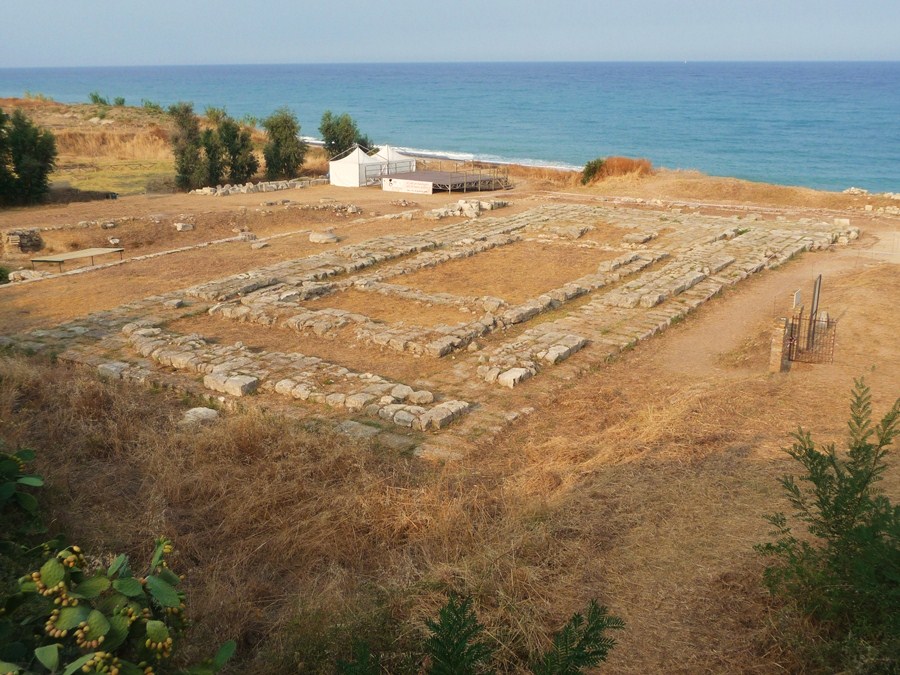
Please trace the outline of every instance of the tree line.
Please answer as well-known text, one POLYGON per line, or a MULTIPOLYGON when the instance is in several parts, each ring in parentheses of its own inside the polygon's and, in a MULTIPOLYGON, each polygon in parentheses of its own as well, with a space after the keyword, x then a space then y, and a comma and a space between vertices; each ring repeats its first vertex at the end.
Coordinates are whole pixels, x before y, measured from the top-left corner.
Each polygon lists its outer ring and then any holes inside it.
MULTIPOLYGON (((245 183, 257 175, 261 167, 254 146, 251 126, 228 115, 224 108, 209 107, 204 111, 208 124, 203 126, 191 103, 179 102, 169 107, 167 111, 173 123, 171 143, 175 161, 175 184, 178 189, 187 190, 229 182, 233 184, 245 183)), ((22 110, 16 109, 10 116, 0 109, 0 206, 26 205, 41 202, 50 190, 49 176, 55 168, 58 154, 56 140, 52 132, 37 126, 22 110)), ((299 176, 308 148, 300 136, 300 125, 295 113, 283 106, 260 122, 267 138, 262 150, 265 179, 270 180, 290 179, 299 176)), ((355 143, 371 151, 373 144, 348 113, 336 115, 329 110, 323 114, 319 128, 329 160, 344 152, 355 143)), ((90 98, 95 102, 101 99, 95 91, 90 98)))

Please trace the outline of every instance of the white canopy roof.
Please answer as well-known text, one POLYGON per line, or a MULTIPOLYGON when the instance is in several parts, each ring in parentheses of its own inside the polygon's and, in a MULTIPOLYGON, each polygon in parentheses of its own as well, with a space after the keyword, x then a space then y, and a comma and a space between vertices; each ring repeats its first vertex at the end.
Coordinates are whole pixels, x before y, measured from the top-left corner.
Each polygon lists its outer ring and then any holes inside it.
POLYGON ((356 144, 340 156, 329 162, 329 171, 330 183, 335 186, 352 187, 359 187, 376 181, 382 175, 403 171, 415 171, 415 158, 404 155, 391 146, 384 146, 374 155, 370 156, 356 144), (373 165, 380 165, 374 169, 373 165))

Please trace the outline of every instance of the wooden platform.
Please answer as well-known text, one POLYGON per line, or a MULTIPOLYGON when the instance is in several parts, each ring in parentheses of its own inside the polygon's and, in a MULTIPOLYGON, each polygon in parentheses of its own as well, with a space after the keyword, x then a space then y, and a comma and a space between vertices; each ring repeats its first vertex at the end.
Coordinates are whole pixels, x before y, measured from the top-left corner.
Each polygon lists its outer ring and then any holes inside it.
POLYGON ((90 248, 57 255, 30 259, 34 270, 34 263, 53 263, 58 264, 61 273, 63 263, 72 260, 87 258, 91 258, 91 265, 94 265, 94 258, 101 255, 111 254, 116 252, 120 254, 120 260, 122 259, 124 248, 90 248))
POLYGON ((393 174, 382 178, 382 189, 386 191, 403 192, 421 194, 428 194, 445 191, 450 192, 454 191, 465 192, 504 189, 508 186, 508 182, 504 177, 491 172, 471 172, 421 170, 410 172, 393 174))

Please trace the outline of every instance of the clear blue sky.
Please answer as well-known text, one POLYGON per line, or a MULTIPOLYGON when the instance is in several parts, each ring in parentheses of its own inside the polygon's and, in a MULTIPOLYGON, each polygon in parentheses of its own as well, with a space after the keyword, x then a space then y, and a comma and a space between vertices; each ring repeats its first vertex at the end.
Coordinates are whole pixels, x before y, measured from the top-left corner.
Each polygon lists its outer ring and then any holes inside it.
POLYGON ((7 0, 0 14, 0 67, 193 64, 440 61, 775 60, 900 60, 900 0, 399 0, 265 0, 261 2, 223 0, 83 1, 7 0))

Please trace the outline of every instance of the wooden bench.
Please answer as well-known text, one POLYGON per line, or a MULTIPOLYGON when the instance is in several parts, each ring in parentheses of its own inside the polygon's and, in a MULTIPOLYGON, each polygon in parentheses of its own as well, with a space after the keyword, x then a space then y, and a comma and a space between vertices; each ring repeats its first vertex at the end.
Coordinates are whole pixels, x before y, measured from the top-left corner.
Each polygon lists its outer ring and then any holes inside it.
POLYGON ((97 256, 114 253, 119 253, 121 261, 123 254, 124 248, 91 248, 63 254, 30 259, 34 270, 34 263, 54 263, 59 265, 59 271, 62 272, 62 266, 64 262, 77 259, 90 258, 92 267, 94 264, 94 258, 97 256))

